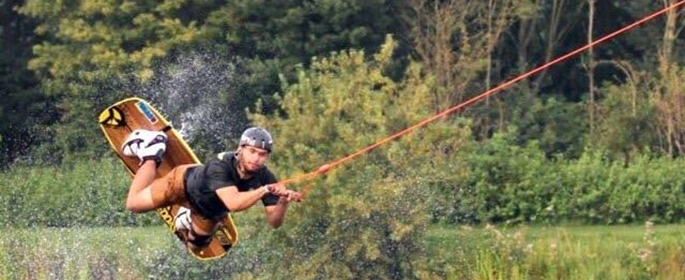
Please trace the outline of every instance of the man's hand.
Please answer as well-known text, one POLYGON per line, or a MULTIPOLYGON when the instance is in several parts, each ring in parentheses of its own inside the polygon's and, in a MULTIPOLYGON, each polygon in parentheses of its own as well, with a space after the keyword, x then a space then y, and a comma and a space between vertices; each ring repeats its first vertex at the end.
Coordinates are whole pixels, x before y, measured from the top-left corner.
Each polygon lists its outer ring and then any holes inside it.
POLYGON ((283 183, 275 183, 273 184, 265 185, 265 187, 268 191, 270 193, 279 196, 286 196, 288 191, 283 183))
POLYGON ((294 201, 298 202, 302 202, 303 198, 303 195, 297 191, 289 190, 288 189, 287 194, 284 198, 287 202, 294 201))
POLYGON ((286 201, 287 202, 295 201, 300 203, 303 199, 303 195, 300 193, 296 191, 290 190, 287 189, 284 184, 280 183, 275 183, 273 184, 265 185, 265 188, 269 191, 267 192, 281 197, 281 199, 286 201))

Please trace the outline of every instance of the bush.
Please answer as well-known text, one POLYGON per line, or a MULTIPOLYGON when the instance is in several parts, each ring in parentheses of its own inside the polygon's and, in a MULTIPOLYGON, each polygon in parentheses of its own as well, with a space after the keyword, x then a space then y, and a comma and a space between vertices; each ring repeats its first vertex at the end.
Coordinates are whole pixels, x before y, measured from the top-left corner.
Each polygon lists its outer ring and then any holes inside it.
POLYGON ((602 150, 586 150, 578 160, 569 160, 561 156, 554 158, 546 158, 543 151, 532 142, 523 148, 514 144, 514 133, 499 133, 492 138, 460 151, 460 162, 451 164, 466 167, 467 171, 461 176, 445 175, 446 183, 433 194, 435 201, 440 202, 432 212, 434 220, 449 223, 520 223, 524 222, 541 223, 579 222, 593 224, 615 224, 640 223, 649 220, 665 223, 681 222, 685 209, 684 193, 685 177, 680 171, 685 167, 684 159, 656 158, 645 155, 634 155, 631 162, 610 159, 602 150))
POLYGON ((54 167, 13 167, 8 172, 0 173, 0 180, 4 185, 0 190, 0 218, 4 221, 6 226, 22 227, 35 226, 50 226, 59 227, 82 226, 113 226, 158 224, 159 220, 154 214, 146 215, 132 215, 124 206, 128 186, 131 179, 121 163, 116 158, 97 161, 86 160, 76 162, 72 162, 70 166, 54 167))

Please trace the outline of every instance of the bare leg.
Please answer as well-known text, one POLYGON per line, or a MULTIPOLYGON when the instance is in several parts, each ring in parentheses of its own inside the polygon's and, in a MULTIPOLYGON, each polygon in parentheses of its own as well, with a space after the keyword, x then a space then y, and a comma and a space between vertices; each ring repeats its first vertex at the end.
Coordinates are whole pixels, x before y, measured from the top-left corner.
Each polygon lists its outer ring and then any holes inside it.
MULTIPOLYGON (((207 244, 209 243, 212 235, 217 227, 217 222, 205 218, 197 214, 192 214, 192 222, 191 224, 192 230, 188 232, 188 241, 199 240, 206 240, 207 244)), ((186 243, 191 251, 198 251, 207 245, 200 247, 191 242, 186 243)), ((203 241, 199 243, 204 243, 203 241)))
MULTIPOLYGON (((208 237, 203 237, 206 238, 212 238, 211 236, 213 232, 206 232, 202 230, 200 230, 195 227, 193 227, 193 231, 195 231, 195 233, 201 236, 210 236, 208 237)), ((199 247, 192 242, 187 242, 187 245, 189 249, 196 252, 205 247, 199 247)), ((192 232, 192 231, 187 232, 188 240, 188 241, 195 240, 196 238, 200 238, 202 237, 195 236, 192 232)), ((206 247, 209 243, 208 244, 204 246, 206 247)))
POLYGON ((154 209, 150 185, 154 181, 156 174, 156 163, 152 160, 146 160, 138 170, 134 177, 129 190, 126 206, 129 210, 135 213, 140 213, 149 211, 154 209))

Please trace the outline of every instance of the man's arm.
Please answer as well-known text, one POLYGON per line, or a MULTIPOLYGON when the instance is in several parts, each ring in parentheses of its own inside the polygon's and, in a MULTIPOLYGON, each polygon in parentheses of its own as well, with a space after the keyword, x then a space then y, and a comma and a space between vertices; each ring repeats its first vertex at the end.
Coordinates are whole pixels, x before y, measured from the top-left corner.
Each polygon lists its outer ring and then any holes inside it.
POLYGON ((265 194, 270 193, 266 187, 262 187, 252 190, 243 192, 239 192, 237 187, 233 186, 221 188, 215 191, 228 210, 232 212, 237 212, 245 210, 249 208, 258 202, 265 194))
POLYGON ((283 222, 288 205, 292 201, 302 202, 302 195, 298 192, 290 190, 286 190, 284 194, 280 196, 279 200, 275 205, 267 206, 265 208, 265 212, 268 223, 274 228, 278 228, 283 222))
POLYGON ((274 205, 268 206, 265 207, 265 211, 266 217, 268 224, 275 228, 280 227, 284 219, 285 215, 289 202, 282 196, 278 201, 278 203, 274 205))

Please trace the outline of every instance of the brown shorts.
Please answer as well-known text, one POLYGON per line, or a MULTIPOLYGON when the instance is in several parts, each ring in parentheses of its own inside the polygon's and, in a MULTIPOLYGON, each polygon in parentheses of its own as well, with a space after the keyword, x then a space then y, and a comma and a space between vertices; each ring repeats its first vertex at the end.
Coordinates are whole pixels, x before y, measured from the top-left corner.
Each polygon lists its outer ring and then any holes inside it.
POLYGON ((196 166, 198 164, 188 164, 178 166, 173 169, 166 175, 153 181, 150 187, 152 196, 153 204, 155 208, 165 207, 177 204, 187 208, 191 209, 191 219, 194 230, 199 234, 204 235, 210 234, 214 231, 218 221, 214 221, 198 214, 197 211, 190 206, 186 197, 185 186, 185 182, 184 178, 188 168, 196 166))

